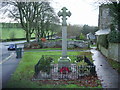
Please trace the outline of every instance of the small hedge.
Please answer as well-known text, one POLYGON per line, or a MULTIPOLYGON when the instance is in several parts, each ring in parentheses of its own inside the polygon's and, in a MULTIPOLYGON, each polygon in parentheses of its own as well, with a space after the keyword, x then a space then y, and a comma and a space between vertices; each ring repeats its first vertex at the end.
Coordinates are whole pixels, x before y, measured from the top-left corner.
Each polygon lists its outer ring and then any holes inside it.
POLYGON ((112 30, 108 36, 108 41, 112 43, 120 43, 120 31, 118 31, 114 30, 113 32, 112 30))

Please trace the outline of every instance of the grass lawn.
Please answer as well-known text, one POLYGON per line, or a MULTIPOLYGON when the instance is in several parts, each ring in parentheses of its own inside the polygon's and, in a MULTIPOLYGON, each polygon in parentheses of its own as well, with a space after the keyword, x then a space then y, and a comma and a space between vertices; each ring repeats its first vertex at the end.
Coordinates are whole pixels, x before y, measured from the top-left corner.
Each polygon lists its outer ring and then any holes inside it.
POLYGON ((42 48, 40 49, 24 49, 27 51, 39 51, 42 50, 40 51, 45 50, 62 50, 62 48, 42 48))
MULTIPOLYGON (((24 49, 27 51, 37 51, 42 50, 40 51, 45 50, 62 50, 62 48, 42 48, 40 49, 24 49)), ((68 50, 91 50, 88 48, 68 48, 68 50)))
MULTIPOLYGON (((92 63, 93 61, 91 56, 91 52, 67 52, 69 53, 67 54, 72 56, 69 56, 71 60, 71 63, 74 63, 75 57, 73 56, 72 55, 79 55, 84 56, 84 55, 88 57, 91 61, 92 63)), ((53 51, 52 54, 50 54, 51 52, 47 51, 49 52, 44 53, 46 54, 43 53, 42 55, 47 55, 53 58, 54 60, 54 64, 58 63, 58 58, 61 57, 61 51, 57 51, 57 55, 56 52, 54 55, 53 51)), ((24 51, 31 52, 36 52, 40 51, 49 50, 61 50, 61 48, 44 48, 40 49, 29 49, 24 51)), ((67 49, 70 50, 89 50, 85 48, 86 49, 67 49)), ((42 53, 43 52, 41 52, 41 53, 42 53)))
MULTIPOLYGON (((14 34, 14 38, 25 38, 25 31, 21 28, 2 28, 2 39, 10 39, 12 35, 13 34, 14 34)), ((34 37, 34 34, 32 34, 32 37, 34 37)))
MULTIPOLYGON (((48 84, 44 84, 38 81, 37 83, 37 81, 33 81, 31 80, 34 74, 34 67, 35 65, 41 57, 43 55, 61 55, 61 51, 59 52, 53 51, 50 51, 46 52, 25 52, 23 57, 18 66, 16 70, 7 84, 7 88, 85 88, 85 86, 79 86, 76 84, 63 85, 59 84, 59 85, 48 84)), ((85 54, 85 53, 86 52, 81 53, 83 52, 68 52, 68 55, 76 55, 85 54)), ((99 86, 98 84, 97 88, 101 88, 100 84, 99 86)), ((86 53, 87 56, 89 54, 87 53, 86 53)))
POLYGON ((89 45, 92 47, 97 47, 97 45, 95 44, 93 45, 89 45))

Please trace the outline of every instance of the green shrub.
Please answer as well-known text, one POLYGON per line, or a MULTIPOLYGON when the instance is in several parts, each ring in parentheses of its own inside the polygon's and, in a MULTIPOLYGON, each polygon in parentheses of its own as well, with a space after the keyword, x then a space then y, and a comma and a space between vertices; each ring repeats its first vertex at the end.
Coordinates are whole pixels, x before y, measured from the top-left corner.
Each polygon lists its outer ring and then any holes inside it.
POLYGON ((84 61, 84 60, 83 60, 79 62, 78 61, 77 66, 86 66, 89 65, 85 62, 84 61))
POLYGON ((84 40, 85 38, 85 37, 81 32, 80 37, 80 39, 84 40))
POLYGON ((41 71, 49 73, 50 71, 50 63, 51 63, 53 59, 50 57, 46 57, 43 55, 40 60, 40 62, 38 66, 40 72, 41 71))
POLYGON ((108 47, 108 38, 107 40, 108 35, 101 35, 99 36, 98 37, 98 44, 99 44, 107 49, 108 47))
POLYGON ((108 36, 108 41, 112 43, 120 43, 120 31, 113 30, 113 32, 112 30, 108 36))

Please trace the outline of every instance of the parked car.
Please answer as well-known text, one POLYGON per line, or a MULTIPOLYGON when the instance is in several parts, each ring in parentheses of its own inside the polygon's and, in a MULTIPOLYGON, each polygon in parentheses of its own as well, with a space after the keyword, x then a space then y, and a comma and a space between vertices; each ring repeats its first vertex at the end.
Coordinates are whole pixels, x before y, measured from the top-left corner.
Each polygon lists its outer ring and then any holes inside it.
POLYGON ((8 48, 8 50, 15 50, 16 49, 16 45, 14 44, 10 44, 8 48))

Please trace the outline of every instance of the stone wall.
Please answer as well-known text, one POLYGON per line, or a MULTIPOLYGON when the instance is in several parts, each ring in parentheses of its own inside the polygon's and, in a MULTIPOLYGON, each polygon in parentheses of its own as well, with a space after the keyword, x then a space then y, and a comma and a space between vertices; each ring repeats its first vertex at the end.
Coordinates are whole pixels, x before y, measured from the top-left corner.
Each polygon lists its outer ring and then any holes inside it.
POLYGON ((56 42, 50 41, 48 42, 43 42, 42 44, 43 48, 51 48, 56 46, 56 42))
POLYGON ((108 49, 105 48, 100 45, 98 45, 98 47, 102 54, 109 58, 114 60, 120 62, 120 51, 119 53, 120 47, 120 43, 109 43, 109 45, 108 49))
POLYGON ((113 19, 110 15, 110 10, 108 6, 106 5, 101 5, 99 8, 99 23, 98 21, 99 30, 102 29, 108 29, 111 23, 112 23, 112 19, 113 19))
POLYGON ((99 49, 103 55, 106 55, 104 56, 108 57, 108 49, 104 48, 103 46, 99 45, 99 49))
MULTIPOLYGON (((83 48, 87 48, 88 47, 88 43, 86 42, 78 41, 74 41, 70 40, 72 41, 67 41, 67 47, 70 48, 77 48, 75 47, 83 48)), ((54 41, 50 41, 48 42, 44 42, 43 44, 43 48, 47 48, 58 47, 62 47, 62 41, 58 41, 52 42, 54 41)))
POLYGON ((86 41, 74 41, 74 45, 80 48, 87 48, 88 46, 88 42, 86 41))
MULTIPOLYGON (((45 48, 56 48, 54 47, 58 48, 62 47, 62 40, 58 41, 48 41, 40 43, 43 45, 41 47, 39 43, 38 45, 38 43, 34 41, 30 43, 26 43, 24 44, 24 48, 34 48, 32 49, 37 48, 42 48, 40 47, 45 48)), ((88 46, 88 42, 80 41, 74 41, 70 40, 72 41, 67 41, 67 47, 70 48, 77 48, 75 47, 82 48, 87 48, 88 46)))
POLYGON ((109 53, 108 54, 109 58, 113 59, 119 62, 120 62, 120 51, 119 53, 120 47, 120 43, 109 43, 109 53))

